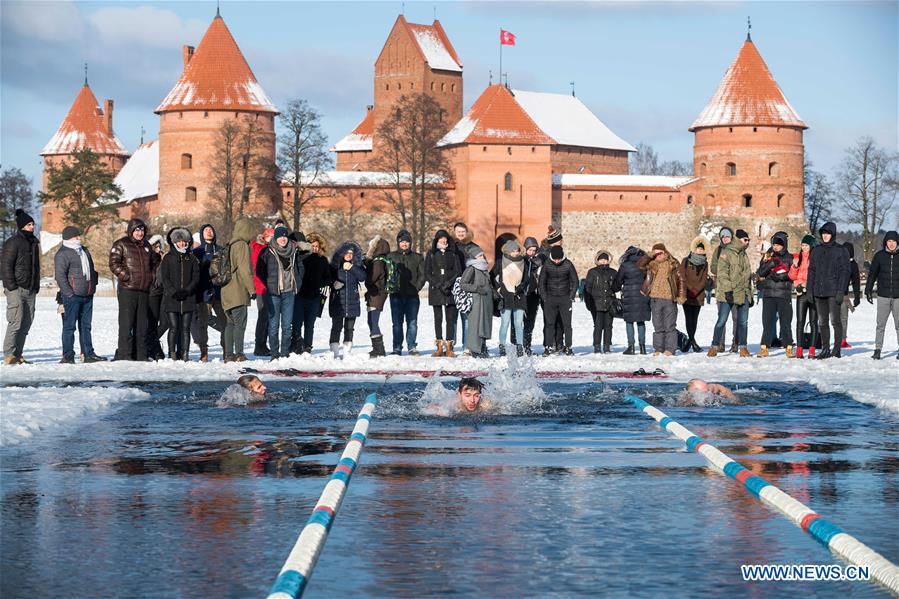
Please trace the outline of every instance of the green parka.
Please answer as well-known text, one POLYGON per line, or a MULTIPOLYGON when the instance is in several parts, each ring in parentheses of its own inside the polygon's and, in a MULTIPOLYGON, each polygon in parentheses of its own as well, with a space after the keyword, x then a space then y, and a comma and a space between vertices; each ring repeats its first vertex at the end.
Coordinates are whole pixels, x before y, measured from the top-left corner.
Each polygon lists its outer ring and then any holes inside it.
POLYGON ((255 238, 253 224, 249 219, 239 219, 235 224, 234 231, 227 249, 230 253, 230 257, 232 276, 230 282, 221 289, 221 300, 223 309, 228 310, 241 306, 249 306, 251 302, 251 295, 255 293, 251 255, 249 243, 255 238))
POLYGON ((739 240, 735 240, 722 251, 718 260, 717 267, 716 298, 718 302, 724 302, 726 293, 733 292, 734 305, 742 305, 750 301, 752 293, 751 279, 753 272, 745 247, 739 240))

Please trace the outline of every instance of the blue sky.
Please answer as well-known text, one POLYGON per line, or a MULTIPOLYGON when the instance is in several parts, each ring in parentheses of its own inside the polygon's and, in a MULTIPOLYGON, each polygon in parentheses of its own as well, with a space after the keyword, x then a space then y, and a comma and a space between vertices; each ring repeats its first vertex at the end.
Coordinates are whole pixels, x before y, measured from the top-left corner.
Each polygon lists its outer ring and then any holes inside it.
MULTIPOLYGON (((668 2, 405 2, 405 16, 412 22, 432 22, 435 8, 464 65, 465 109, 488 84, 488 70, 498 71, 498 30, 502 27, 517 34, 517 46, 504 49, 504 69, 513 88, 568 93, 574 80, 577 94, 612 130, 631 143, 649 142, 664 159, 692 160, 692 136, 686 129, 703 108, 746 37, 746 16, 752 16, 752 38, 793 106, 811 128, 806 135, 806 153, 818 169, 830 175, 841 159, 843 150, 861 135, 870 135, 887 148, 897 149, 897 122, 897 2, 693 2, 680 0, 668 2)), ((115 131, 128 149, 135 149, 143 126, 148 140, 157 137, 158 117, 151 112, 180 77, 182 44, 197 45, 215 13, 215 2, 21 2, 4 0, 0 9, 0 160, 3 166, 19 166, 39 185, 41 165, 38 153, 57 128, 83 81, 82 63, 89 62, 89 83, 100 101, 111 96, 116 102, 115 131)), ((305 98, 324 114, 324 130, 333 143, 357 124, 372 99, 372 65, 403 5, 399 2, 241 2, 222 2, 221 12, 264 88, 278 106, 295 97, 305 98)))

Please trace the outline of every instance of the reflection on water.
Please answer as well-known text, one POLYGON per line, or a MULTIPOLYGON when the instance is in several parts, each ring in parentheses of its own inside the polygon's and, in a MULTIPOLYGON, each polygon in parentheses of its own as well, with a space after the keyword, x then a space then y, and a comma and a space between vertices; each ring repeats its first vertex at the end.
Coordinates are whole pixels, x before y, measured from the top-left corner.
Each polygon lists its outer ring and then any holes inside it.
MULTIPOLYGON (((417 597, 452 594, 462 596, 660 596, 676 588, 684 595, 752 595, 882 596, 877 586, 859 583, 745 585, 739 578, 740 563, 833 563, 832 554, 735 484, 706 467, 705 462, 621 399, 626 391, 646 399, 695 432, 893 560, 899 560, 899 536, 884 523, 899 520, 899 421, 887 413, 803 385, 755 384, 736 389, 744 402, 736 406, 671 407, 680 385, 541 385, 525 367, 518 376, 489 373, 487 392, 503 398, 498 413, 455 418, 421 417, 422 404, 454 396, 449 383, 380 385, 380 402, 362 459, 309 588, 308 597, 343 595, 417 597)), ((260 596, 269 587, 335 465, 368 388, 352 384, 267 381, 273 397, 264 407, 214 408, 225 385, 206 384, 187 389, 157 384, 149 401, 130 404, 68 434, 1 451, 0 595, 5 598, 57 594, 76 596, 260 596)))

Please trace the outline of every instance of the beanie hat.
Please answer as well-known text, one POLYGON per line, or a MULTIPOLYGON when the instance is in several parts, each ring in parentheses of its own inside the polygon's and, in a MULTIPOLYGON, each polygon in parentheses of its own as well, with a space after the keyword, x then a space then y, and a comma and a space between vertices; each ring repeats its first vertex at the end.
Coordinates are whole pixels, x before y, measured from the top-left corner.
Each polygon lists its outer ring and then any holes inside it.
POLYGON ((604 251, 600 251, 596 254, 595 259, 596 262, 602 260, 610 261, 610 256, 608 252, 604 251))
POLYGON ((732 230, 727 227, 722 227, 720 231, 719 232, 719 239, 723 239, 725 237, 729 237, 733 238, 733 234, 732 230))
POLYGON ((510 239, 503 245, 502 250, 503 254, 508 254, 514 251, 521 251, 521 247, 519 243, 514 239, 510 239))
POLYGON ((561 229, 556 229, 551 226, 548 229, 548 235, 547 233, 546 243, 550 244, 556 243, 563 240, 561 229))
POLYGON ((653 245, 651 251, 655 252, 660 250, 666 253, 669 253, 666 247, 663 242, 662 244, 661 242, 653 245))
POLYGON ((411 245, 412 237, 408 230, 403 229, 397 234, 396 239, 398 244, 403 241, 409 242, 411 245))
POLYGON ((738 229, 736 232, 736 237, 740 239, 748 239, 749 235, 746 231, 742 229, 738 229))
POLYGON ((771 245, 779 244, 786 248, 788 244, 788 240, 787 235, 783 232, 778 232, 771 238, 771 245))
POLYGON ((810 246, 810 247, 814 247, 816 244, 816 239, 813 235, 809 234, 807 234, 802 237, 801 242, 802 244, 806 244, 810 246))
POLYGON ((17 229, 21 229, 30 223, 34 223, 34 219, 22 209, 16 209, 15 213, 17 229))
POLYGON ((476 244, 472 243, 465 247, 464 251, 467 259, 475 259, 480 255, 484 253, 481 247, 476 244))
POLYGON ((555 246, 550 249, 550 255, 551 259, 556 260, 560 260, 564 258, 564 252, 562 247, 558 246, 555 246))
POLYGON ((289 237, 289 230, 284 225, 280 225, 275 227, 273 235, 273 240, 277 241, 278 238, 283 237, 289 237))
POLYGON ((67 226, 63 229, 62 236, 62 240, 68 240, 81 235, 80 230, 76 227, 71 225, 67 226))
POLYGON ((291 240, 299 243, 302 242, 307 242, 306 236, 300 231, 296 231, 291 233, 289 237, 291 240))
POLYGON ((524 241, 524 248, 527 249, 531 247, 539 247, 539 244, 535 237, 527 237, 524 241))

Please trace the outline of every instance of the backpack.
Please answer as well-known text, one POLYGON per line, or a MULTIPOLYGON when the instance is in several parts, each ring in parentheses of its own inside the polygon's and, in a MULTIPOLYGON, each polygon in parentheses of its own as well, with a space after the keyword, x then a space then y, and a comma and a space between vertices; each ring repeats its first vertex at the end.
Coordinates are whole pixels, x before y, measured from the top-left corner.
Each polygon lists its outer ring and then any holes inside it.
POLYGON ((373 261, 379 261, 384 264, 386 272, 386 279, 385 290, 387 294, 393 294, 398 293, 400 289, 399 274, 396 263, 386 256, 376 256, 373 261))
POLYGON ((216 286, 221 287, 225 286, 231 281, 232 275, 232 270, 230 258, 231 244, 226 249, 215 254, 210 263, 209 271, 211 283, 216 286))
POLYGON ((460 313, 467 314, 471 312, 473 298, 473 294, 461 289, 461 277, 457 277, 452 288, 452 293, 455 305, 460 313))

